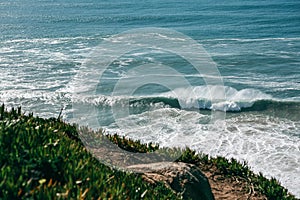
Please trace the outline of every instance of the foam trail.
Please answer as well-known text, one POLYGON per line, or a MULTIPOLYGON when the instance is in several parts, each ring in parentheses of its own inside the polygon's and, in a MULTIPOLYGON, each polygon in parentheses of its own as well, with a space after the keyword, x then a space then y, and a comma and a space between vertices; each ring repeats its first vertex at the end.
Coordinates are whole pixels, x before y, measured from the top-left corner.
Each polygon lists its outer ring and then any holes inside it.
POLYGON ((205 123, 209 117, 198 112, 181 110, 170 108, 161 108, 155 110, 131 116, 123 119, 123 124, 135 124, 134 128, 124 126, 120 129, 116 124, 112 124, 104 128, 110 133, 120 133, 128 137, 140 140, 143 142, 158 142, 160 146, 173 147, 183 147, 188 146, 196 151, 205 153, 214 156, 224 156, 228 158, 235 158, 241 161, 247 161, 252 170, 257 173, 261 172, 268 177, 275 177, 294 194, 298 193, 299 184, 295 184, 294 178, 300 174, 300 140, 299 136, 300 128, 300 124, 291 120, 268 116, 261 114, 249 114, 231 115, 223 122, 216 122, 212 124, 205 123))

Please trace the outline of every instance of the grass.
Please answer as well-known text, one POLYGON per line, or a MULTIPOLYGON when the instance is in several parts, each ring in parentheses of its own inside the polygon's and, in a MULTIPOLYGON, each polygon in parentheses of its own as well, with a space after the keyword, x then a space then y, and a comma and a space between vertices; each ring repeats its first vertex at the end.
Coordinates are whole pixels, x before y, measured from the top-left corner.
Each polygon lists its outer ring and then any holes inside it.
POLYGON ((58 119, 45 119, 34 117, 31 113, 27 116, 23 115, 20 108, 16 110, 12 109, 10 112, 6 112, 3 104, 0 108, 0 195, 0 199, 52 199, 56 198, 67 199, 155 199, 179 199, 174 193, 161 184, 154 186, 144 182, 140 176, 112 169, 102 164, 91 155, 78 140, 76 127, 62 122, 58 119))
MULTIPOLYGON (((162 184, 151 185, 143 181, 141 177, 135 174, 116 170, 102 164, 87 151, 79 138, 76 126, 65 123, 60 120, 55 118, 45 119, 33 116, 33 114, 25 115, 21 112, 21 108, 6 111, 3 104, 0 109, 0 199, 51 199, 55 198, 66 199, 173 199, 180 199, 177 195, 162 184)), ((176 161, 191 163, 201 166, 210 167, 214 167, 217 172, 229 177, 236 176, 246 179, 250 187, 263 194, 269 199, 296 199, 293 195, 289 194, 287 190, 281 186, 279 182, 273 178, 269 180, 261 174, 257 175, 252 172, 246 163, 240 163, 233 159, 229 160, 223 157, 209 158, 208 155, 198 155, 196 152, 189 149, 182 150, 178 149, 159 149, 159 145, 153 144, 143 144, 138 141, 134 141, 117 135, 106 135, 109 139, 120 147, 128 151, 145 153, 160 150, 167 152, 175 157, 179 151, 181 155, 176 161)), ((105 136, 100 131, 101 137, 105 136)))

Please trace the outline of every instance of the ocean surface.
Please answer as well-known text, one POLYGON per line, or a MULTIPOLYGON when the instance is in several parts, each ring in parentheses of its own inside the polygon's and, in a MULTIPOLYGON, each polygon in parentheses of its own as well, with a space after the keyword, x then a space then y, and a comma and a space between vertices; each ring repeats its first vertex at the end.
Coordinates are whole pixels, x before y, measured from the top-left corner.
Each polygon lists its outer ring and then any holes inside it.
MULTIPOLYGON (((24 111, 43 117, 58 117, 62 107, 64 120, 90 126, 101 127, 108 133, 115 133, 146 142, 154 142, 164 146, 188 147, 213 156, 223 156, 247 162, 256 173, 261 172, 268 177, 275 177, 293 194, 300 198, 300 0, 284 0, 262 1, 256 0, 240 1, 232 0, 224 1, 192 0, 182 1, 168 0, 164 1, 108 0, 103 1, 91 0, 41 0, 37 1, 29 0, 0 1, 0 103, 4 103, 8 106, 22 106, 24 111), (181 41, 189 38, 201 45, 216 65, 224 87, 207 84, 205 77, 206 73, 199 74, 188 61, 179 55, 152 46, 127 52, 118 56, 105 69, 102 76, 93 80, 96 84, 92 84, 83 73, 97 68, 89 68, 96 54, 114 46, 114 41, 110 38, 125 31, 144 29, 149 30, 170 30, 185 36, 181 41), (89 90, 94 92, 87 94, 80 89, 95 86, 89 90), (221 100, 214 96, 223 91, 225 96, 221 100), (97 124, 89 124, 89 119, 96 119, 97 124), (213 116, 223 116, 217 120, 211 120, 213 116), (185 79, 186 86, 177 81, 185 79), (93 108, 94 112, 90 112, 84 107, 93 108), (73 113, 84 113, 79 118, 73 113), (115 92, 117 85, 119 90, 115 92), (83 107, 74 106, 79 104, 83 107)), ((161 34, 161 47, 167 46, 177 40, 171 36, 161 34)), ((121 41, 131 40, 131 34, 125 34, 121 41)), ((99 70, 105 67, 100 65, 104 55, 99 55, 99 70)), ((151 41, 151 36, 145 37, 139 32, 141 38, 151 41)), ((194 56, 193 45, 189 52, 194 56)), ((177 48, 182 52, 179 41, 177 48)))

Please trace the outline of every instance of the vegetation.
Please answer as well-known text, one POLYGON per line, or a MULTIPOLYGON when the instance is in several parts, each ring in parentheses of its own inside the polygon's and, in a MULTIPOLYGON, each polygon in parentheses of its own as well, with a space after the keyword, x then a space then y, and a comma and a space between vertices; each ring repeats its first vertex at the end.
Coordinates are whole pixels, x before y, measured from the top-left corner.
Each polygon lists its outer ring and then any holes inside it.
POLYGON ((32 115, 26 116, 22 114, 20 108, 16 110, 12 109, 10 112, 6 112, 3 105, 0 110, 0 199, 52 199, 56 198, 69 199, 152 199, 177 199, 174 193, 161 184, 154 186, 144 182, 140 176, 112 169, 100 163, 87 152, 84 147, 78 140, 76 127, 62 122, 58 119, 43 119, 32 115))
POLYGON ((118 145, 118 147, 119 147, 127 151, 134 152, 134 153, 137 152, 142 153, 153 152, 159 149, 159 146, 156 144, 150 143, 146 144, 142 144, 139 140, 134 141, 134 140, 119 136, 116 134, 112 135, 105 135, 107 136, 109 140, 118 145))
MULTIPOLYGON (((38 117, 34 117, 33 114, 25 115, 21 112, 21 108, 12 109, 8 113, 5 109, 3 104, 0 109, 0 199, 22 199, 26 198, 33 199, 51 199, 55 198, 68 199, 177 199, 180 197, 160 183, 156 185, 151 185, 143 181, 141 177, 135 174, 119 171, 108 167, 101 163, 90 154, 85 148, 78 136, 76 126, 65 123, 58 118, 43 119, 38 117)), ((178 149, 159 149, 159 146, 155 144, 142 144, 138 141, 134 141, 117 135, 104 135, 100 130, 100 137, 106 136, 114 143, 126 150, 133 152, 152 152, 158 150, 162 150, 174 156, 181 155, 176 161, 185 162, 216 169, 220 173, 226 176, 235 176, 243 178, 249 183, 249 187, 265 195, 270 199, 295 199, 295 197, 288 193, 286 189, 281 186, 277 180, 273 178, 270 180, 261 175, 254 174, 246 164, 237 162, 235 159, 228 160, 222 157, 210 158, 206 155, 198 155, 196 152, 189 149, 182 150, 178 149)))

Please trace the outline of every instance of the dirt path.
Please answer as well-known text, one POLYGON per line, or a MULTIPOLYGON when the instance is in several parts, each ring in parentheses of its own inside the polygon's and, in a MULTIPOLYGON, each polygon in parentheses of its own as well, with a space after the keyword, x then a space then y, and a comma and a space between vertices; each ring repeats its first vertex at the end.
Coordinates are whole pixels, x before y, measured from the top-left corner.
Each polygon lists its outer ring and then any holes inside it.
POLYGON ((218 174, 216 168, 214 167, 200 166, 201 170, 206 176, 208 179, 213 193, 216 200, 266 200, 267 198, 263 195, 259 194, 253 190, 253 187, 249 186, 249 185, 246 180, 243 179, 239 177, 226 177, 222 174, 218 174))

